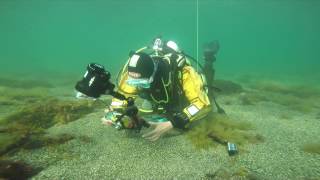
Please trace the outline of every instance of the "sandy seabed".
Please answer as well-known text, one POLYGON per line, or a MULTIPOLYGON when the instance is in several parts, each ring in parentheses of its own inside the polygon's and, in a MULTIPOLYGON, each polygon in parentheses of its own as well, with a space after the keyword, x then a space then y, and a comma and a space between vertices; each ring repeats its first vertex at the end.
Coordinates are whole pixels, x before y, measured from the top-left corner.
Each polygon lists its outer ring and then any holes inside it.
MULTIPOLYGON (((236 156, 229 156, 225 146, 221 145, 204 150, 196 149, 184 133, 180 135, 165 136, 155 142, 150 142, 142 138, 141 133, 148 130, 143 129, 140 134, 126 131, 118 131, 111 127, 102 126, 100 119, 104 115, 103 109, 99 109, 78 120, 62 125, 58 125, 47 129, 48 135, 71 134, 77 137, 86 137, 86 139, 76 138, 58 146, 29 150, 21 150, 9 156, 9 159, 22 161, 45 168, 31 179, 137 179, 280 179, 320 179, 320 154, 314 153, 308 153, 302 150, 302 145, 314 142, 319 143, 320 129, 319 114, 316 110, 306 113, 294 111, 280 104, 269 101, 263 101, 250 105, 243 105, 240 100, 244 93, 218 95, 218 100, 229 116, 235 119, 242 119, 252 123, 256 131, 265 138, 263 143, 244 145, 236 156)), ((65 86, 60 88, 61 92, 74 91, 65 86)))

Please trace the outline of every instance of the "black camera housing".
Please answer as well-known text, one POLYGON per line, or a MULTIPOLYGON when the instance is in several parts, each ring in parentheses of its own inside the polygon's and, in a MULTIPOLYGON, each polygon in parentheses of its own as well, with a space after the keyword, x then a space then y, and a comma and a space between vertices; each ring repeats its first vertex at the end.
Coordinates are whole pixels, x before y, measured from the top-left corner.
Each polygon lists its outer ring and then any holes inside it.
POLYGON ((110 82, 111 74, 107 71, 105 70, 104 66, 101 65, 96 63, 91 63, 87 65, 87 70, 82 79, 76 83, 75 89, 80 92, 90 97, 97 98, 98 98, 103 94, 109 93, 112 92, 115 87, 115 85, 110 82))

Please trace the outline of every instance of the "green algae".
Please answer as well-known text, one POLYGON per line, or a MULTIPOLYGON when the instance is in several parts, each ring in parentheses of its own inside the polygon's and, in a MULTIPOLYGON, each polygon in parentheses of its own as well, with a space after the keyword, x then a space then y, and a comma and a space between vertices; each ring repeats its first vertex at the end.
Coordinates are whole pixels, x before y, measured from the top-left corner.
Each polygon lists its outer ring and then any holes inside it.
POLYGON ((290 85, 282 83, 275 81, 262 80, 258 81, 253 81, 246 85, 251 89, 243 92, 239 97, 239 99, 242 105, 256 105, 261 102, 272 102, 286 107, 290 110, 295 111, 302 113, 310 113, 320 108, 320 90, 317 86, 297 85, 290 85))
POLYGON ((46 99, 50 97, 49 89, 43 88, 32 88, 30 89, 14 88, 0 87, 0 106, 4 108, 1 109, 5 110, 9 109, 11 107, 16 109, 24 106, 28 104, 40 103, 45 99, 46 99))
POLYGON ((28 179, 35 175, 39 173, 43 168, 39 167, 33 167, 33 166, 22 161, 15 161, 3 159, 0 159, 0 179, 15 180, 23 180, 28 179))
POLYGON ((299 98, 307 98, 320 97, 320 91, 318 88, 310 86, 300 85, 287 85, 279 82, 273 81, 259 81, 261 82, 257 82, 253 85, 251 85, 252 88, 257 89, 261 91, 271 92, 286 95, 290 95, 299 98))
POLYGON ((292 119, 292 115, 288 113, 283 113, 281 114, 280 114, 279 118, 281 118, 283 120, 288 120, 292 119))
POLYGON ((12 133, 6 132, 8 133, 0 133, 0 155, 4 154, 6 152, 10 149, 16 148, 15 147, 15 145, 20 144, 19 142, 23 137, 19 136, 21 135, 17 133, 12 133))
POLYGON ((62 144, 64 144, 72 140, 76 139, 84 143, 89 143, 93 141, 92 138, 89 137, 84 135, 78 136, 71 134, 66 133, 62 133, 62 134, 55 135, 53 136, 44 134, 40 136, 30 136, 27 142, 22 145, 21 148, 29 150, 36 149, 44 147, 49 147, 53 148, 62 144))
POLYGON ((1 86, 13 88, 18 88, 29 89, 37 87, 50 88, 54 87, 53 86, 53 85, 44 80, 37 80, 29 79, 31 80, 21 79, 17 79, 17 77, 11 78, 2 76, 1 78, 0 76, 0 82, 1 86))
POLYGON ((37 143, 42 145, 57 144, 61 143, 66 142, 64 138, 69 136, 64 136, 57 139, 44 139, 41 137, 45 134, 45 130, 55 125, 67 124, 68 123, 78 119, 91 112, 96 108, 101 106, 100 102, 94 102, 85 100, 79 101, 73 101, 61 100, 54 98, 49 98, 45 99, 41 99, 41 103, 31 103, 26 107, 21 108, 20 110, 11 114, 0 121, 0 131, 1 135, 0 142, 2 142, 0 148, 0 154, 4 154, 12 150, 29 144, 32 148, 32 142, 35 148, 37 143))
POLYGON ((213 83, 214 87, 215 87, 219 89, 219 93, 222 94, 230 94, 239 93, 243 92, 243 87, 241 85, 231 81, 227 80, 215 80, 213 83))
POLYGON ((253 126, 249 123, 245 121, 233 120, 226 115, 222 115, 217 113, 212 113, 206 118, 202 120, 197 125, 187 132, 187 136, 193 144, 197 149, 207 149, 215 146, 218 144, 225 144, 225 142, 231 142, 235 143, 240 146, 249 143, 256 143, 263 142, 264 138, 260 135, 252 132, 254 130, 253 126))
POLYGON ((307 153, 318 154, 320 154, 320 143, 307 143, 309 144, 305 144, 302 146, 302 150, 307 153))
MULTIPOLYGON (((56 89, 52 89, 52 86, 39 81, 19 80, 15 80, 0 78, 1 85, 0 88, 0 98, 1 116, 4 117, 0 119, 0 155, 3 155, 9 152, 13 152, 17 149, 26 148, 24 149, 40 148, 46 146, 53 146, 64 143, 70 140, 68 135, 62 136, 52 137, 49 139, 44 139, 46 133, 46 129, 56 125, 63 125, 78 119, 93 111, 97 108, 102 108, 104 104, 100 101, 84 100, 67 100, 68 98, 61 96, 60 91, 56 89), (52 97, 54 95, 60 98, 52 97), (11 84, 8 82, 14 82, 11 84)), ((89 141, 87 137, 83 137, 83 142, 89 141)))
POLYGON ((309 95, 305 95, 305 98, 299 97, 303 95, 296 93, 291 93, 283 94, 281 90, 280 92, 273 90, 275 91, 248 91, 244 93, 243 92, 239 98, 239 99, 242 105, 255 105, 261 102, 272 102, 286 107, 290 110, 295 111, 302 113, 308 113, 312 112, 320 106, 319 104, 320 96, 316 96, 318 95, 312 91, 309 95), (298 94, 297 96, 294 94, 298 94))
POLYGON ((22 124, 28 127, 32 126, 38 128, 48 128, 52 126, 57 123, 67 123, 79 118, 86 114, 91 112, 92 109, 87 101, 63 101, 53 98, 50 98, 43 101, 45 102, 31 104, 27 107, 22 108, 21 110, 5 118, 5 122, 11 125, 11 129, 16 127, 20 128, 18 124, 22 124))
POLYGON ((249 91, 250 92, 242 93, 240 97, 240 101, 242 105, 255 105, 260 102, 266 101, 270 101, 270 99, 265 95, 260 93, 249 91))
POLYGON ((74 136, 70 134, 60 134, 53 137, 47 136, 34 136, 30 137, 28 141, 21 147, 24 149, 36 149, 44 147, 52 147, 60 145, 65 143, 76 138, 74 136))
POLYGON ((226 169, 228 168, 220 168, 214 172, 212 173, 207 173, 205 176, 206 179, 220 179, 227 180, 236 179, 251 180, 255 180, 260 179, 255 173, 251 171, 247 168, 242 166, 237 168, 233 167, 226 169))

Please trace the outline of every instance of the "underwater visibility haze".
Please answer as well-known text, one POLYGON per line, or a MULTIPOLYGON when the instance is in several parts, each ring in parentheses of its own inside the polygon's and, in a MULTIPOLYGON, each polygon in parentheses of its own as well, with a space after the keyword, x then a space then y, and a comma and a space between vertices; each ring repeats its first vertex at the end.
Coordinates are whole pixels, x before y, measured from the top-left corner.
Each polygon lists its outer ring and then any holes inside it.
POLYGON ((0 0, 0 179, 10 177, 18 171, 23 172, 20 178, 51 179, 240 179, 320 179, 320 85, 320 0, 314 0, 54 0, 0 0), (182 50, 203 64, 203 44, 218 39, 220 46, 214 64, 215 72, 215 86, 222 91, 216 92, 217 100, 227 113, 227 116, 215 113, 193 130, 181 135, 164 136, 157 141, 151 143, 131 132, 118 131, 102 126, 100 120, 104 113, 104 108, 111 100, 111 96, 104 96, 100 101, 75 100, 74 85, 82 76, 88 63, 95 62, 103 65, 110 72, 113 82, 121 67, 127 62, 130 51, 152 44, 153 39, 160 36, 167 40, 174 40, 182 50), (227 154, 226 140, 234 142, 240 150, 235 156, 227 154))
MULTIPOLYGON (((135 50, 151 42, 154 37, 161 35, 165 38, 175 40, 182 49, 192 55, 196 57, 196 49, 197 11, 196 0, 187 0, 183 1, 173 0, 154 1, 140 0, 135 1, 121 0, 117 1, 109 0, 96 0, 92 1, 78 0, 62 0, 48 1, 32 0, 28 1, 18 0, 1 0, 0 5, 0 20, 1 24, 0 33, 1 42, 0 55, 2 71, 25 71, 29 72, 40 71, 54 71, 77 72, 86 64, 92 61, 100 63, 111 69, 120 67, 126 60, 130 50, 135 50)), ((199 45, 200 59, 202 43, 216 39, 222 44, 217 63, 218 71, 222 74, 231 74, 255 73, 271 75, 277 74, 291 76, 298 76, 319 77, 319 56, 318 52, 320 38, 318 33, 320 29, 319 14, 319 0, 282 0, 278 1, 250 0, 243 0, 239 1, 229 0, 222 1, 216 0, 199 0, 199 45)))

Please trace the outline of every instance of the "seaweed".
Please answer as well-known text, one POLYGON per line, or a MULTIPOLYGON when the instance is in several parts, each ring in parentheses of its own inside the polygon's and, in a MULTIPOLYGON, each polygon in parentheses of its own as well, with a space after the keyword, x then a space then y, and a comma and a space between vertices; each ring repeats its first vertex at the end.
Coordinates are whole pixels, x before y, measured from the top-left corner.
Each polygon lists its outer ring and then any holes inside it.
POLYGON ((26 104, 27 103, 38 103, 42 101, 45 99, 50 98, 49 94, 49 90, 44 88, 21 89, 2 87, 0 87, 0 105, 5 106, 22 106, 26 104))
POLYGON ((250 84, 255 80, 256 76, 257 75, 244 74, 242 75, 238 75, 236 78, 236 80, 242 83, 246 84, 250 84))
POLYGON ((28 134, 18 134, 20 133, 5 134, 1 133, 0 142, 0 157, 5 154, 11 152, 15 152, 15 150, 23 145, 28 140, 29 136, 28 134))
POLYGON ((284 106, 293 111, 295 111, 303 113, 309 113, 313 111, 320 106, 317 104, 320 99, 320 97, 314 96, 316 97, 308 98, 302 98, 294 96, 291 94, 281 94, 273 92, 259 91, 248 91, 240 95, 239 99, 242 105, 255 105, 261 102, 271 102, 284 106))
POLYGON ((93 138, 90 137, 85 135, 82 135, 77 138, 82 142, 86 143, 90 143, 93 142, 93 138))
POLYGON ((315 108, 319 108, 320 107, 318 103, 320 99, 320 89, 316 87, 312 86, 298 85, 286 85, 282 83, 271 81, 262 81, 252 86, 252 88, 256 89, 260 91, 260 93, 264 93, 268 98, 269 100, 274 102, 288 107, 288 108, 298 112, 307 113, 312 112, 315 108))
POLYGON ((235 176, 244 177, 248 176, 249 172, 249 170, 248 169, 244 167, 241 167, 237 169, 233 174, 235 176))
POLYGON ((269 101, 269 99, 265 96, 261 94, 253 92, 244 92, 246 93, 242 93, 240 97, 240 101, 242 105, 255 105, 260 102, 265 101, 269 101))
POLYGON ((43 168, 39 167, 34 167, 24 162, 20 161, 2 160, 0 160, 0 179, 25 180, 26 180, 35 175, 39 173, 43 168))
POLYGON ((252 85, 252 88, 268 92, 271 92, 286 95, 290 95, 299 98, 305 98, 320 97, 320 90, 317 88, 309 86, 299 85, 289 86, 291 85, 286 85, 282 83, 274 81, 261 81, 256 83, 254 84, 256 85, 252 85))
POLYGON ((292 116, 288 113, 282 113, 280 116, 281 119, 286 120, 292 119, 292 116))
POLYGON ((223 168, 219 168, 218 170, 213 173, 208 173, 204 176, 208 179, 225 179, 227 180, 232 178, 232 173, 227 169, 223 168))
POLYGON ((213 173, 209 173, 205 174, 206 179, 222 179, 226 180, 237 179, 254 180, 260 179, 257 175, 245 167, 240 167, 238 168, 220 168, 213 173))
POLYGON ((29 106, 22 109, 18 112, 14 113, 4 119, 8 123, 13 124, 17 123, 22 124, 25 126, 34 126, 38 128, 48 128, 52 126, 57 123, 62 123, 64 124, 70 122, 79 118, 86 114, 90 113, 93 109, 87 101, 63 101, 53 98, 51 98, 46 100, 40 104, 36 103, 32 104, 29 106))
POLYGON ((318 154, 320 154, 320 143, 307 143, 309 144, 305 144, 302 146, 302 150, 307 153, 318 154))
POLYGON ((0 155, 6 153, 23 146, 24 145, 31 147, 40 147, 44 145, 55 144, 60 144, 70 140, 71 136, 65 136, 61 138, 57 137, 57 139, 45 139, 41 138, 45 132, 46 129, 51 127, 57 124, 66 124, 73 121, 78 119, 87 114, 92 112, 96 106, 100 106, 99 102, 92 102, 84 100, 82 101, 64 101, 53 98, 49 98, 39 103, 32 103, 27 107, 22 108, 21 110, 10 115, 0 121, 1 138, 0 155))
POLYGON ((239 93, 243 92, 243 90, 242 86, 231 81, 225 80, 215 80, 213 83, 214 87, 215 87, 220 90, 221 90, 221 94, 230 94, 239 93))
POLYGON ((226 115, 222 115, 217 113, 211 113, 209 116, 202 120, 200 120, 201 122, 187 132, 187 136, 191 141, 194 146, 199 149, 207 149, 215 146, 218 144, 225 144, 230 141, 235 143, 238 145, 243 145, 247 143, 259 143, 264 141, 264 138, 260 135, 251 132, 254 128, 250 123, 243 121, 236 121, 232 119, 226 115))
POLYGON ((51 88, 54 86, 46 81, 36 80, 25 80, 15 78, 1 77, 0 78, 0 82, 1 86, 3 86, 13 88, 18 88, 29 89, 37 87, 51 88))
POLYGON ((60 134, 58 135, 53 137, 43 136, 33 136, 29 138, 27 142, 23 144, 22 148, 31 150, 32 149, 36 149, 44 147, 48 147, 50 146, 52 147, 60 145, 65 143, 75 138, 73 135, 69 134, 60 134))

